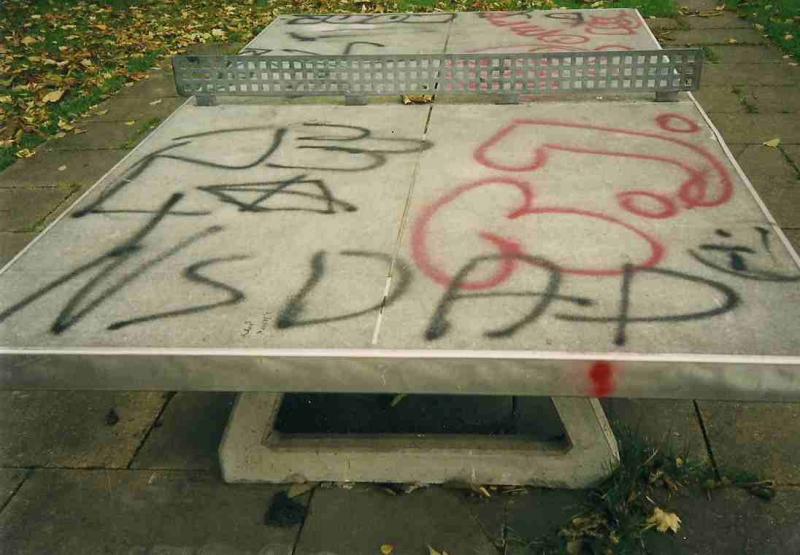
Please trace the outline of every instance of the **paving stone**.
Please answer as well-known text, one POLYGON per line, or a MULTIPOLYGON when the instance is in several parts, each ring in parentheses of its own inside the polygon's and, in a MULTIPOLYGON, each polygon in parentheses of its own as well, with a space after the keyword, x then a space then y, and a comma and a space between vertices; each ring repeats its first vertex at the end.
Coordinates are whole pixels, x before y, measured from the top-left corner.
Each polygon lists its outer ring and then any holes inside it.
POLYGON ((0 268, 10 260, 36 236, 36 232, 24 233, 0 232, 0 268))
POLYGON ((69 197, 73 189, 67 186, 54 188, 18 189, 0 189, 0 231, 13 232, 26 232, 36 230, 58 206, 69 197))
POLYGON ((20 469, 12 469, 0 468, 0 510, 6 506, 6 504, 16 491, 29 472, 28 470, 20 469))
POLYGON ((746 63, 736 65, 720 63, 716 64, 704 64, 701 87, 712 86, 738 85, 783 86, 794 86, 798 83, 800 74, 795 67, 782 63, 746 63))
POLYGON ((800 484, 800 403, 750 403, 698 401, 715 460, 722 473, 742 471, 751 472, 764 479, 773 479, 782 484, 800 484))
POLYGON ((121 468, 127 466, 144 436, 158 414, 164 402, 164 394, 156 392, 2 391, 0 395, 0 466, 27 467, 59 467, 82 468, 90 467, 121 468))
POLYGON ((778 181, 773 182, 770 186, 761 186, 762 181, 757 181, 756 189, 759 196, 764 202, 777 223, 782 227, 800 227, 800 213, 797 212, 800 205, 800 183, 793 182, 793 184, 783 185, 778 181))
POLYGON ((716 59, 718 63, 730 64, 755 63, 761 64, 766 63, 782 63, 782 52, 776 48, 769 45, 758 46, 742 45, 717 45, 708 48, 716 59))
POLYGON ((780 149, 768 147, 763 145, 746 145, 745 149, 736 157, 737 161, 754 184, 758 182, 765 186, 776 183, 783 184, 787 186, 796 182, 800 185, 800 175, 788 160, 780 149))
POLYGON ((92 185, 127 154, 128 150, 93 150, 77 152, 66 150, 54 150, 50 151, 41 149, 31 158, 19 160, 0 174, 0 188, 31 187, 51 187, 61 184, 79 184, 83 188, 92 185))
POLYGON ((716 7, 716 0, 680 0, 679 6, 685 10, 698 10, 703 11, 712 9, 716 7))
POLYGON ((733 90, 735 88, 726 85, 722 86, 714 86, 702 87, 694 95, 708 114, 717 112, 740 113, 745 111, 745 107, 740 98, 733 90))
POLYGON ((729 12, 714 12, 718 14, 711 17, 704 17, 693 15, 682 18, 682 21, 692 29, 706 29, 753 28, 752 23, 740 18, 734 14, 729 12))
POLYGON ((54 139, 45 143, 40 149, 45 150, 67 150, 110 149, 121 149, 138 134, 140 126, 136 125, 127 126, 122 122, 88 122, 81 125, 87 132, 78 135, 72 134, 60 139, 54 139))
POLYGON ((118 94, 119 97, 134 96, 152 99, 178 96, 171 70, 155 70, 150 73, 148 78, 135 83, 129 87, 123 87, 118 94))
POLYGON ((738 85, 740 93, 748 104, 754 106, 758 113, 793 113, 800 112, 800 89, 797 85, 791 86, 754 86, 738 85))
POLYGON ((264 525, 264 516, 272 495, 280 488, 267 485, 227 485, 207 473, 96 470, 92 471, 58 470, 38 470, 30 477, 0 516, 0 544, 4 553, 25 554, 69 554, 125 553, 131 555, 158 554, 236 554, 289 555, 299 527, 280 528, 264 525))
POLYGON ((784 233, 796 251, 800 251, 800 228, 796 229, 783 229, 784 233))
POLYGON ((706 462, 708 456, 705 442, 693 402, 682 400, 628 399, 609 398, 601 401, 607 416, 618 439, 624 438, 629 432, 652 446, 682 456, 706 462))
POLYGON ((700 45, 716 45, 735 44, 730 42, 732 40, 736 41, 736 44, 765 44, 767 41, 764 37, 755 31, 750 29, 704 29, 700 30, 675 31, 670 34, 671 46, 685 45, 689 46, 700 45))
POLYGON ((800 169, 800 145, 781 145, 781 149, 789 158, 792 162, 796 168, 800 169))
POLYGON ((143 122, 155 119, 163 120, 178 107, 185 102, 184 98, 171 96, 151 99, 143 98, 136 96, 119 96, 102 103, 94 110, 84 117, 82 121, 117 122, 125 122, 133 120, 137 122, 143 122))
POLYGON ((647 24, 650 29, 655 32, 666 30, 673 30, 681 28, 681 25, 676 19, 663 17, 651 17, 647 19, 647 24))
POLYGON ((681 528, 677 534, 650 534, 646 536, 646 552, 657 554, 683 553, 697 555, 714 555, 726 553, 749 554, 758 555, 800 553, 800 527, 797 523, 800 516, 800 489, 782 489, 772 501, 765 501, 737 488, 728 488, 714 493, 710 500, 701 495, 675 497, 666 509, 677 512, 682 521, 681 528))
POLYGON ((581 506, 586 500, 587 492, 579 490, 562 490, 532 489, 527 495, 515 496, 510 499, 507 505, 506 555, 547 552, 546 549, 529 549, 528 546, 541 546, 548 539, 553 539, 558 530, 567 524, 575 516, 581 512, 581 506))
POLYGON ((295 550, 295 555, 322 554, 341 555, 378 553, 382 544, 393 544, 397 553, 427 553, 427 546, 453 554, 498 554, 489 536, 496 536, 495 526, 502 518, 503 504, 492 499, 484 500, 466 498, 463 492, 437 487, 424 488, 405 495, 392 496, 377 488, 358 485, 349 490, 337 488, 318 488, 313 494, 308 515, 295 550), (477 507, 486 509, 491 504, 495 510, 482 510, 479 517, 477 507), (490 523, 484 520, 490 513, 494 515, 490 523))
POLYGON ((800 143, 800 127, 794 117, 781 114, 744 113, 740 114, 722 113, 711 114, 711 119, 722 134, 726 141, 737 143, 755 144, 759 145, 766 141, 779 137, 783 143, 800 143))
POLYGON ((218 460, 217 449, 235 398, 235 394, 199 392, 180 392, 170 399, 166 408, 134 460, 131 468, 196 469, 218 469, 218 460))

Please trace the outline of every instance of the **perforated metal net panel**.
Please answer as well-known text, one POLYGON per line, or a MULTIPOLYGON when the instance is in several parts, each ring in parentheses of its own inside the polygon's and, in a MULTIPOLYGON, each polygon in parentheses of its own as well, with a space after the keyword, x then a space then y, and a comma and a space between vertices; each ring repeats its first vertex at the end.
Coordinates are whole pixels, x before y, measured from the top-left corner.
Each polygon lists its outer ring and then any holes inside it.
POLYGON ((580 92, 669 92, 696 90, 699 86, 703 60, 702 51, 695 49, 674 49, 668 50, 501 54, 275 56, 267 55, 199 56, 179 56, 172 59, 178 91, 181 95, 240 96, 336 96, 340 95, 373 96, 427 94, 494 94, 498 95, 575 93, 580 92))

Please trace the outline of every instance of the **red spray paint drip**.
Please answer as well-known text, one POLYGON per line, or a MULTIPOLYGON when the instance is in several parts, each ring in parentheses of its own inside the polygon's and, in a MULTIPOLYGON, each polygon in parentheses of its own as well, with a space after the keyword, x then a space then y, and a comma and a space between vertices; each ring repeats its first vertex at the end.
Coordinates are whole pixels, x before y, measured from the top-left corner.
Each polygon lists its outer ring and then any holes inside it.
POLYGON ((589 377, 592 383, 593 396, 598 397, 606 397, 613 393, 615 388, 614 379, 615 370, 611 363, 604 361, 597 361, 590 366, 589 377))

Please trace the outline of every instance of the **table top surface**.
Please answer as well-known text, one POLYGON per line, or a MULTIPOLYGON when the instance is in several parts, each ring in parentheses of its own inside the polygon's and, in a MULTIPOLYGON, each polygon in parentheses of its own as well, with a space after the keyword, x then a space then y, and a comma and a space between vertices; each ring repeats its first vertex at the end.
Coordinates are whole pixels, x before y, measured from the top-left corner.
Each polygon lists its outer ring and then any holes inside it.
MULTIPOLYGON (((289 353, 319 357, 436 357, 445 352, 457 358, 622 359, 650 355, 678 362, 702 359, 800 367, 798 258, 692 97, 682 94, 678 103, 654 103, 651 98, 548 98, 511 106, 447 101, 415 105, 385 102, 355 107, 301 99, 284 103, 225 103, 211 108, 185 103, 0 273, 0 358, 19 382, 27 355, 143 353, 234 354, 262 359, 289 353)), ((520 52, 645 49, 659 47, 636 10, 584 10, 517 13, 281 16, 244 49, 243 53, 314 54, 520 52)))

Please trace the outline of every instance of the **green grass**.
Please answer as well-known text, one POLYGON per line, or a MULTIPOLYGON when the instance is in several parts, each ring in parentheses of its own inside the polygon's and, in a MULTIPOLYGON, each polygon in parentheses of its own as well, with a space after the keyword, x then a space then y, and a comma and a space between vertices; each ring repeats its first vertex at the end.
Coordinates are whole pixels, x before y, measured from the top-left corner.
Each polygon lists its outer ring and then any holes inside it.
POLYGON ((762 32, 766 34, 784 50, 800 61, 800 0, 727 0, 726 4, 728 8, 736 10, 742 16, 763 27, 762 32))
POLYGON ((775 494, 773 482, 742 472, 728 472, 721 477, 716 469, 706 462, 692 460, 668 446, 656 447, 649 445, 633 432, 623 431, 617 434, 621 461, 619 467, 601 484, 589 492, 582 506, 576 506, 572 517, 556 532, 541 538, 526 538, 513 530, 507 530, 507 541, 529 553, 570 553, 607 554, 642 553, 648 537, 659 534, 648 522, 656 507, 671 513, 671 498, 679 492, 705 496, 720 488, 739 487, 762 499, 771 499, 775 494))

